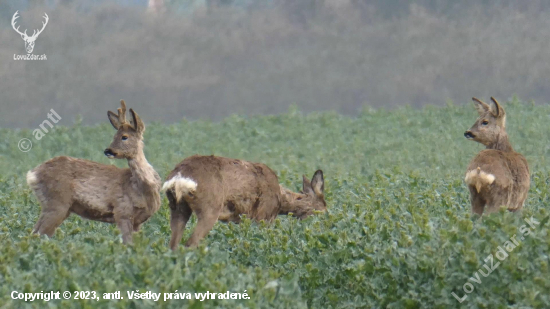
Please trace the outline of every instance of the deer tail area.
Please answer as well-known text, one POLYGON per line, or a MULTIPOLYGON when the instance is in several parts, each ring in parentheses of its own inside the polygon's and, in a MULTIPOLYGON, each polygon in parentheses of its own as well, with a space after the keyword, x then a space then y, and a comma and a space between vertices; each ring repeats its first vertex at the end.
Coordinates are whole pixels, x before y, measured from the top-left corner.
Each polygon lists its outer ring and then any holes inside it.
POLYGON ((175 197, 177 202, 179 202, 183 196, 193 193, 197 187, 197 183, 193 180, 189 178, 184 177, 179 173, 166 181, 163 185, 161 191, 163 192, 168 191, 172 191, 175 197))
POLYGON ((477 169, 474 169, 467 172, 465 177, 465 181, 468 186, 472 186, 475 187, 477 192, 479 193, 483 187, 489 186, 490 185, 495 181, 496 177, 492 174, 482 171, 480 167, 477 167, 477 169))

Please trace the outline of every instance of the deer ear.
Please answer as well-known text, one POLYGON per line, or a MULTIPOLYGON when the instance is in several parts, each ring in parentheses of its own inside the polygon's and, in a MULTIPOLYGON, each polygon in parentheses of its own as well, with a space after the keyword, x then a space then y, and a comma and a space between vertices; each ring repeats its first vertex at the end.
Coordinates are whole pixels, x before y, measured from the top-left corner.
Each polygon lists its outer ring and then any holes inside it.
POLYGON ((137 113, 132 109, 130 109, 130 114, 132 115, 132 119, 131 123, 133 127, 137 132, 142 133, 145 131, 145 126, 144 124, 137 113))
POLYGON ((119 121, 119 119, 118 115, 110 111, 108 111, 108 118, 113 127, 117 130, 120 128, 121 124, 119 121))
POLYGON ((491 110, 490 106, 486 103, 474 97, 474 98, 471 99, 474 101, 474 104, 479 114, 482 115, 491 110))
POLYGON ((303 177, 303 187, 302 192, 305 194, 312 194, 314 193, 310 182, 306 176, 304 174, 303 177))
POLYGON ((322 170, 317 170, 314 175, 311 182, 311 186, 314 192, 318 195, 320 195, 324 193, 324 179, 322 170))

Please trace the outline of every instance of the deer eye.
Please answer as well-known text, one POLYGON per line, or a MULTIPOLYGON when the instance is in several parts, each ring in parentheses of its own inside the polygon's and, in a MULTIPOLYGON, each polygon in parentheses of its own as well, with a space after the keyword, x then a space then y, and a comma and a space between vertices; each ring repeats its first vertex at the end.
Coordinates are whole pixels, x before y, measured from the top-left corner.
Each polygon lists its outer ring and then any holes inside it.
POLYGON ((490 123, 486 120, 485 119, 482 123, 483 126, 485 126, 489 124, 490 123))
POLYGON ((128 139, 128 136, 122 136, 121 140, 122 139, 124 141, 128 139))

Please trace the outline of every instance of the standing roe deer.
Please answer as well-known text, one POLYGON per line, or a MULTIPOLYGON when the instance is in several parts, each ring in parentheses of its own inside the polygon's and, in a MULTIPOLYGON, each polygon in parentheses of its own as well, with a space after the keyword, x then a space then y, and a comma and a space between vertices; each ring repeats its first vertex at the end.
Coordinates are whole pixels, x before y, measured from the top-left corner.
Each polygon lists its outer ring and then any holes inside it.
POLYGON ((88 219, 112 223, 116 223, 121 232, 124 243, 131 243, 132 237, 132 231, 137 231, 142 223, 154 214, 160 207, 160 194, 161 178, 145 158, 143 151, 143 133, 146 127, 139 116, 131 109, 132 122, 127 122, 125 117, 126 111, 125 103, 121 100, 121 106, 118 110, 118 114, 108 111, 108 118, 113 126, 117 131, 111 144, 104 152, 108 158, 127 159, 129 168, 120 168, 91 161, 64 156, 56 157, 38 166, 27 173, 27 182, 34 192, 42 207, 41 214, 34 228, 34 233, 45 234, 51 237, 58 226, 72 213, 88 219))
POLYGON ((487 205, 487 213, 498 211, 500 206, 506 206, 509 211, 516 211, 522 208, 530 187, 530 174, 527 161, 522 155, 514 151, 510 143, 505 129, 506 121, 506 115, 504 110, 492 96, 491 98, 492 104, 487 104, 476 98, 472 98, 480 116, 475 123, 464 135, 468 139, 478 142, 486 146, 471 162, 466 172, 465 181, 470 191, 472 212, 481 215, 487 205))
POLYGON ((199 241, 207 235, 217 221, 239 223, 241 214, 245 214, 254 220, 262 220, 271 221, 279 214, 293 213, 299 218, 304 218, 314 213, 315 210, 326 211, 326 204, 324 200, 324 182, 322 170, 316 171, 310 184, 304 175, 303 186, 303 193, 295 193, 279 185, 278 178, 274 172, 264 164, 213 156, 202 156, 196 155, 187 158, 177 165, 167 178, 161 190, 166 192, 171 212, 171 234, 170 247, 174 251, 180 242, 186 225, 193 211, 199 221, 185 246, 192 247, 198 245, 199 241))

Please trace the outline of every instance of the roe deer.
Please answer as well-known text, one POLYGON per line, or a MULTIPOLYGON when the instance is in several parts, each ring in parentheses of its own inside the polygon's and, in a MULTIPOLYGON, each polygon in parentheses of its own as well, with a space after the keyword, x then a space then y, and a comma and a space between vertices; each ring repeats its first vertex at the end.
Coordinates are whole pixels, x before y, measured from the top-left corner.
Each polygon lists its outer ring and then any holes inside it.
POLYGON ((192 213, 195 212, 198 220, 196 227, 186 244, 189 247, 197 246, 201 239, 205 237, 217 221, 239 223, 241 214, 246 214, 250 219, 271 221, 279 214, 287 214, 292 212, 299 218, 304 218, 314 213, 314 210, 326 211, 326 204, 324 198, 324 182, 322 170, 316 171, 310 184, 304 175, 303 193, 295 193, 279 185, 278 178, 274 172, 264 164, 213 156, 203 156, 195 155, 185 159, 172 170, 163 186, 162 191, 166 191, 171 213, 171 232, 170 249, 175 250, 180 242, 186 225, 192 213))
POLYGON ((104 152, 108 158, 127 159, 129 168, 120 168, 91 161, 64 156, 56 157, 38 166, 27 173, 27 182, 34 192, 42 207, 40 217, 34 227, 34 233, 47 234, 50 238, 56 229, 72 212, 83 218, 117 224, 125 244, 131 243, 132 237, 132 231, 137 231, 142 223, 154 214, 160 207, 160 194, 161 178, 145 158, 143 151, 143 133, 146 127, 139 116, 130 108, 131 122, 127 122, 125 117, 126 111, 125 103, 121 100, 121 106, 118 110, 118 114, 108 111, 108 117, 112 125, 117 131, 111 144, 104 152))
POLYGON ((472 212, 481 215, 487 206, 487 213, 498 211, 500 206, 506 206, 509 211, 516 211, 521 209, 527 197, 530 185, 530 174, 527 161, 522 155, 514 151, 510 143, 505 129, 506 121, 506 115, 504 110, 495 99, 491 97, 492 104, 488 104, 476 98, 473 98, 479 117, 475 123, 464 135, 468 139, 478 142, 486 146, 469 164, 465 177, 465 181, 470 191, 472 212))

